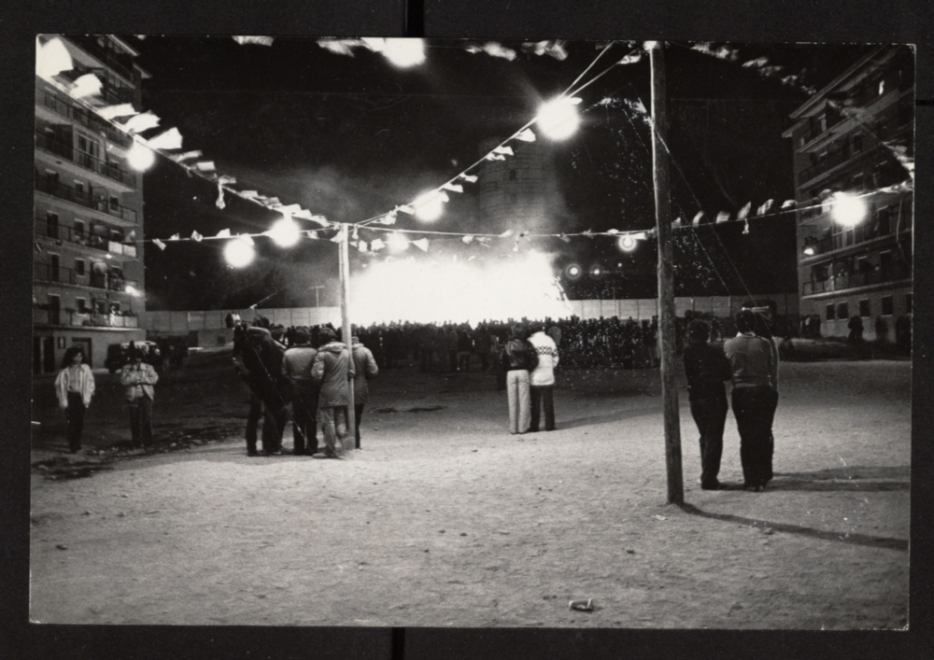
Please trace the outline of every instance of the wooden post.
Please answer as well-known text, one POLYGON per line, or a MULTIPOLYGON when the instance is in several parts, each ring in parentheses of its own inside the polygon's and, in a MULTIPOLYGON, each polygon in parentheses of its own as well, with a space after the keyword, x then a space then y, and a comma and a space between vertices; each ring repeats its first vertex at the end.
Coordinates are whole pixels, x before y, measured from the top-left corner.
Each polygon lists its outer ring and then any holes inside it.
POLYGON ((671 219, 668 159, 666 143, 667 125, 665 95, 665 75, 663 42, 656 42, 650 50, 652 93, 651 103, 653 134, 652 144, 658 249, 659 340, 661 347, 661 373, 667 476, 667 500, 669 504, 680 504, 684 503, 678 390, 675 380, 675 332, 675 306, 673 280, 673 253, 671 241, 671 219))
MULTIPOLYGON (((349 263, 349 247, 350 231, 348 223, 342 223, 340 230, 339 257, 340 295, 340 301, 342 328, 342 340, 347 347, 352 361, 352 333, 349 315, 350 302, 349 297, 349 280, 350 276, 349 263)), ((356 423, 354 405, 353 381, 350 381, 349 402, 347 414, 348 420, 348 437, 354 438, 356 423)), ((359 444, 354 443, 355 448, 360 449, 359 444)))

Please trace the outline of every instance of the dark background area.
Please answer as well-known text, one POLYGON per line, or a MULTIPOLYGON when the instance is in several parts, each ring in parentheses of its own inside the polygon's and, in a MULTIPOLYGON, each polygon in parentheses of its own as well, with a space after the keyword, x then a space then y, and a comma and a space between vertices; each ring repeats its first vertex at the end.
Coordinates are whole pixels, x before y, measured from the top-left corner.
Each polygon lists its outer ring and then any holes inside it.
MULTIPOLYGON (((239 0, 188 2, 169 0, 158 4, 64 0, 38 0, 4 12, 4 94, 0 96, 4 186, 0 186, 0 204, 6 213, 0 272, 7 312, 0 349, 0 372, 5 374, 0 420, 9 431, 0 456, 0 492, 5 503, 0 524, 4 562, 0 562, 0 653, 10 658, 208 658, 329 658, 494 658, 712 658, 716 657, 799 658, 928 658, 934 651, 929 622, 934 619, 930 598, 934 480, 931 473, 934 457, 926 431, 934 425, 934 408, 922 404, 913 406, 911 631, 856 631, 848 633, 762 631, 413 630, 101 627, 87 626, 32 626, 28 625, 29 453, 29 389, 21 386, 30 373, 32 225, 12 218, 32 218, 34 42, 36 32, 104 32, 111 33, 404 35, 404 2, 360 0, 356 2, 280 0, 272 12, 267 4, 239 0)), ((929 219, 932 209, 931 145, 934 134, 934 41, 931 3, 921 0, 878 3, 873 0, 852 0, 845 5, 807 0, 774 0, 724 9, 687 1, 566 3, 537 0, 431 0, 424 4, 424 30, 434 37, 615 38, 630 36, 688 40, 722 40, 773 43, 788 41, 842 43, 894 42, 918 44, 917 174, 916 216, 929 219)), ((934 243, 929 221, 915 226, 914 401, 928 401, 932 392, 932 304, 934 243)))

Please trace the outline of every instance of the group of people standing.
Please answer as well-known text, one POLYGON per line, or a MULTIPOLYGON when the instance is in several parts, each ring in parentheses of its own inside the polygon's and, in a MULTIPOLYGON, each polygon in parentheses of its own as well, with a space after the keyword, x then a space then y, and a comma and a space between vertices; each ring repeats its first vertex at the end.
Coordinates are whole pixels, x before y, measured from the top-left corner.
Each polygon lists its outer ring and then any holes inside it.
POLYGON ((718 477, 723 447, 723 436, 728 407, 725 382, 732 382, 731 402, 740 437, 740 453, 745 489, 761 492, 773 477, 772 463, 774 448, 772 426, 778 402, 778 348, 764 318, 753 310, 745 309, 737 313, 735 319, 737 335, 725 341, 722 348, 709 342, 710 332, 706 322, 697 318, 688 325, 688 343, 683 354, 691 411, 699 431, 702 471, 700 479, 702 489, 715 490, 721 487, 718 477))
POLYGON ((355 445, 359 446, 361 421, 368 396, 368 380, 377 376, 379 369, 372 352, 355 337, 351 349, 339 341, 336 331, 329 326, 290 329, 287 340, 281 328, 270 329, 264 318, 251 325, 238 321, 232 315, 227 318, 227 325, 234 328, 234 362, 250 390, 251 401, 246 430, 247 454, 258 456, 257 431, 262 417, 262 448, 265 455, 283 455, 282 438, 290 405, 293 425, 293 454, 337 459, 344 450, 350 449, 348 438, 350 400, 353 391, 355 426, 355 445), (319 431, 326 446, 319 452, 318 440, 319 431))
MULTIPOLYGON (((74 345, 65 352, 62 369, 57 376, 54 383, 59 407, 65 414, 69 452, 74 453, 80 452, 85 415, 96 390, 95 379, 82 348, 74 345)), ((160 377, 153 366, 144 361, 144 351, 131 344, 128 363, 121 368, 119 379, 125 390, 125 405, 129 412, 130 424, 133 445, 137 447, 153 446, 152 424, 152 406, 154 398, 154 387, 160 377)))
POLYGON ((528 327, 522 323, 511 326, 510 336, 496 359, 505 376, 505 386, 507 393, 510 433, 519 434, 539 431, 542 411, 544 411, 544 427, 547 432, 555 429, 555 419, 553 393, 555 381, 554 368, 558 366, 559 360, 557 345, 554 339, 545 333, 543 324, 533 324, 530 337, 528 327))

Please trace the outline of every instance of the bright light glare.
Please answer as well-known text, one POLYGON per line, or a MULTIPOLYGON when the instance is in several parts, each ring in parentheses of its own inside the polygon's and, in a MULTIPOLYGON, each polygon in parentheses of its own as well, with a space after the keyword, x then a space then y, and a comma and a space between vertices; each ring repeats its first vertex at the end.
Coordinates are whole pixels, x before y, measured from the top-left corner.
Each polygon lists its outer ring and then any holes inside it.
POLYGON ((133 169, 141 172, 150 168, 155 163, 155 155, 152 150, 138 142, 134 142, 128 153, 127 158, 129 166, 133 169))
POLYGON ((281 247, 292 247, 300 240, 300 227, 290 216, 285 216, 273 224, 273 225, 267 233, 274 242, 281 247))
POLYGON ((141 297, 142 295, 141 291, 131 284, 127 284, 124 289, 127 294, 134 297, 141 297))
POLYGON ((434 259, 424 255, 418 258, 371 263, 366 272, 354 272, 351 281, 351 298, 353 302, 355 319, 365 324, 405 320, 424 323, 452 321, 477 323, 485 319, 565 317, 571 313, 559 284, 555 280, 549 256, 541 254, 524 254, 509 258, 493 257, 490 262, 474 261, 453 261, 448 257, 434 259))
POLYGON ((624 235, 619 238, 618 244, 619 248, 623 251, 628 252, 635 250, 637 243, 636 239, 630 235, 624 235))
POLYGON ((437 190, 433 190, 423 194, 411 204, 415 209, 415 217, 423 221, 430 222, 438 219, 442 214, 444 210, 444 202, 448 200, 447 195, 441 191, 437 190))
POLYGON ((387 239, 387 245, 390 251, 394 253, 399 253, 405 251, 408 247, 410 242, 407 237, 403 234, 396 232, 389 235, 387 239))
POLYGON ((408 68, 423 63, 425 60, 424 41, 422 39, 404 38, 386 38, 382 51, 383 55, 395 66, 403 68, 408 68))
POLYGON ((852 227, 858 224, 864 220, 867 214, 868 210, 866 203, 862 198, 845 193, 835 193, 832 197, 832 205, 831 214, 834 220, 839 224, 848 227, 852 227))
POLYGON ((242 238, 238 238, 228 241, 224 249, 224 256, 229 265, 235 268, 241 268, 251 264, 255 257, 255 250, 252 244, 242 238))
POLYGON ((580 116, 575 106, 581 100, 567 97, 560 97, 542 105, 537 116, 537 124, 541 131, 549 138, 553 140, 563 140, 568 138, 576 132, 580 123, 580 116))

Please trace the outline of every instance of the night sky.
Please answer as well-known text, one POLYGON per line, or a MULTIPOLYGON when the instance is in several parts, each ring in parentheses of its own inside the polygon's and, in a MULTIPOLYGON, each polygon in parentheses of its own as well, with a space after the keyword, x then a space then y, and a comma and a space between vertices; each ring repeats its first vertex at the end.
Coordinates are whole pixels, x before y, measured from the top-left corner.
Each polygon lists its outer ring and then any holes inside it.
MULTIPOLYGON (((201 149, 221 173, 237 177, 239 189, 254 189, 341 222, 355 222, 380 214, 451 178, 479 157, 478 142, 492 136, 506 137, 533 117, 540 102, 562 92, 600 52, 593 42, 568 42, 566 60, 523 52, 521 43, 502 42, 519 53, 513 61, 466 51, 462 41, 427 41, 426 63, 409 69, 393 68, 382 55, 358 48, 352 57, 328 52, 310 39, 277 39, 271 47, 238 44, 230 38, 124 37, 142 53, 137 62, 153 76, 144 83, 143 107, 161 117, 161 130, 176 126, 185 138, 184 150, 201 149)), ((775 46, 731 44, 739 58, 728 62, 690 49, 690 44, 669 44, 666 54, 673 215, 689 222, 697 211, 735 213, 749 201, 756 207, 772 197, 778 205, 794 196, 790 143, 780 135, 790 124, 789 114, 808 97, 801 85, 820 88, 871 49, 866 46, 775 46), (762 56, 800 78, 794 87, 741 63, 762 56)), ((575 137, 554 146, 561 208, 556 210, 563 232, 647 229, 655 225, 649 128, 628 106, 638 99, 649 108, 649 64, 646 56, 637 64, 616 68, 581 93, 584 123, 575 137)), ((226 267, 217 242, 171 244, 163 253, 150 244, 146 252, 148 309, 242 308, 261 301, 269 308, 315 304, 309 287, 337 274, 336 244, 309 240, 287 251, 258 240, 259 260, 240 272, 226 267)), ((675 233, 676 291, 680 296, 796 292, 793 213, 752 222, 750 235, 742 235, 742 222, 675 233)), ((225 210, 215 208, 216 185, 188 176, 182 168, 163 159, 144 177, 147 239, 231 230, 263 232, 279 215, 227 194, 225 210)), ((624 256, 608 238, 574 238, 571 243, 540 239, 535 246, 555 255, 555 266, 598 263, 620 275, 565 284, 569 297, 652 297, 655 290, 655 253, 652 241, 624 256)), ((467 186, 430 230, 483 232, 476 199, 467 186)), ((619 43, 592 69, 592 76, 631 50, 619 43)), ((417 228, 417 220, 400 214, 399 227, 417 228)))

